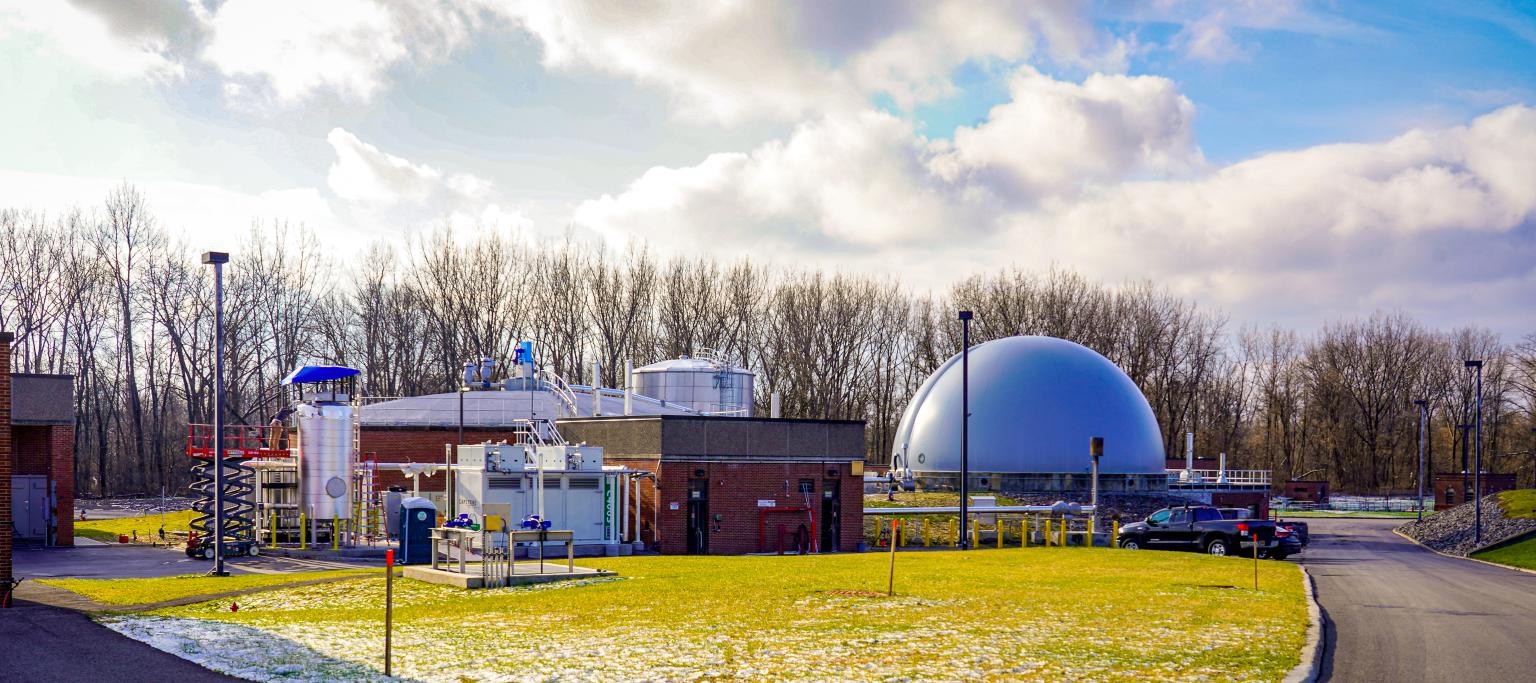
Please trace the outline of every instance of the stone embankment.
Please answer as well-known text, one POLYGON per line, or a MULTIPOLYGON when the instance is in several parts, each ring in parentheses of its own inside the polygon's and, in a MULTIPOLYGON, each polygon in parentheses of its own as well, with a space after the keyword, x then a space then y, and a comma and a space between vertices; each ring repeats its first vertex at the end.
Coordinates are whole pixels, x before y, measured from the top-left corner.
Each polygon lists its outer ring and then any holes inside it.
POLYGON ((1497 495, 1491 495, 1483 498, 1482 513, 1482 538, 1480 544, 1475 541, 1475 507, 1471 502, 1434 515, 1421 522, 1413 521, 1398 527, 1398 531, 1437 551, 1458 556, 1466 556, 1480 548, 1508 539, 1536 531, 1536 519, 1514 519, 1505 517, 1497 495))

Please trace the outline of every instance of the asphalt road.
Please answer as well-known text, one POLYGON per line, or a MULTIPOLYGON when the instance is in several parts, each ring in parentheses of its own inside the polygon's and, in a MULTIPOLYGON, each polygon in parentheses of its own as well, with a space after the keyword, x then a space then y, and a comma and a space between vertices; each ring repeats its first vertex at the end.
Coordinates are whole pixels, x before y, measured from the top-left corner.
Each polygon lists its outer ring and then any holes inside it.
POLYGON ((1471 683, 1536 680, 1536 575, 1437 555, 1391 533, 1403 520, 1308 519, 1312 543, 1300 558, 1314 578, 1326 622, 1322 679, 1350 683, 1376 681, 1411 681, 1471 683))
MULTIPOLYGON (((14 574, 28 578, 142 578, 207 573, 212 565, 211 561, 190 559, 181 550, 128 545, 107 545, 66 548, 31 549, 17 550, 14 556, 14 574)), ((226 568, 235 573, 282 573, 353 568, 370 565, 331 561, 288 558, 272 556, 232 558, 226 561, 226 568)))
POLYGON ((169 680, 184 683, 219 683, 237 680, 128 638, 95 623, 82 613, 19 601, 15 608, 0 611, 0 681, 111 681, 115 683, 162 683, 169 680))

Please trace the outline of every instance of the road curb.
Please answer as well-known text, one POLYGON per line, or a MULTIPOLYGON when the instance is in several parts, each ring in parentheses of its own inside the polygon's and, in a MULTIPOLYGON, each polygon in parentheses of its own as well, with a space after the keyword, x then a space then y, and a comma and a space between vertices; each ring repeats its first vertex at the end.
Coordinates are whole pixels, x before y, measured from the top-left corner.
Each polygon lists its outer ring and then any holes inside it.
POLYGON ((1307 568, 1302 565, 1297 565, 1302 573, 1304 592, 1306 597, 1309 622, 1305 643, 1301 651, 1300 663, 1295 667, 1282 679, 1282 683, 1314 683, 1318 678, 1320 672, 1323 652, 1322 643, 1323 625, 1320 607, 1316 597, 1315 584, 1307 568))
POLYGON ((1497 563, 1467 556, 1463 556, 1446 553, 1432 548, 1394 528, 1392 532, 1423 549, 1441 556, 1449 558, 1474 562, 1494 567, 1536 575, 1536 570, 1497 563))

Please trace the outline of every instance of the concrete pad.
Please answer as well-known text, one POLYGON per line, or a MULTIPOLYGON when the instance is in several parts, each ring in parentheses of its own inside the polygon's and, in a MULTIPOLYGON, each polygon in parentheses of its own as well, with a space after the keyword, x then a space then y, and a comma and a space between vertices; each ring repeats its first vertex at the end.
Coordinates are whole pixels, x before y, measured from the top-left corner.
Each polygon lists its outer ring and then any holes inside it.
MULTIPOLYGON (((511 586, 610 576, 614 576, 617 572, 576 566, 570 572, 564 563, 545 562, 542 573, 538 562, 527 563, 519 562, 513 566, 514 574, 508 577, 507 585, 511 586)), ((443 569, 432 569, 430 565, 411 565, 403 567, 402 576, 430 583, 453 586, 464 589, 487 588, 480 574, 479 564, 466 564, 466 573, 461 574, 455 571, 447 571, 443 569)))

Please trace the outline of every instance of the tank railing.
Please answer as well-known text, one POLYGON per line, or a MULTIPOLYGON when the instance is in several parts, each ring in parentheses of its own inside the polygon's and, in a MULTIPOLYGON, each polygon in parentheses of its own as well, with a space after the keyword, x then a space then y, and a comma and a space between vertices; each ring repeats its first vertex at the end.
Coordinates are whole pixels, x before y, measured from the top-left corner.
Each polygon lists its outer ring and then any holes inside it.
MULTIPOLYGON (((224 425, 223 440, 225 458, 263 458, 290 457, 291 453, 284 445, 285 427, 278 425, 224 425)), ((188 433, 186 451, 189 456, 200 458, 213 457, 215 448, 214 429, 212 424, 188 424, 188 433)))
POLYGON ((537 371, 547 386, 565 406, 570 416, 574 417, 580 415, 575 396, 569 384, 560 376, 547 368, 541 368, 537 371))
POLYGON ((1237 486, 1269 486, 1271 481, 1271 470, 1201 469, 1188 470, 1181 468, 1168 468, 1169 484, 1219 485, 1223 484, 1237 486), (1225 482, 1221 481, 1225 475, 1225 482))
MULTIPOLYGON (((1110 545, 1118 534, 1121 520, 1096 517, 1092 505, 1063 509, 1056 506, 998 506, 972 509, 969 545, 974 548, 990 548, 1043 546, 1058 547, 1071 546, 1110 545)), ((912 508, 865 508, 867 520, 863 530, 865 539, 878 547, 890 547, 893 520, 899 520, 896 542, 901 546, 956 547, 962 541, 957 507, 916 507, 912 508)))

